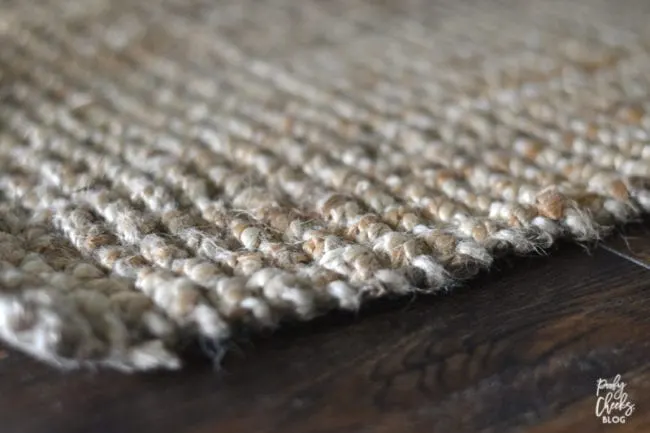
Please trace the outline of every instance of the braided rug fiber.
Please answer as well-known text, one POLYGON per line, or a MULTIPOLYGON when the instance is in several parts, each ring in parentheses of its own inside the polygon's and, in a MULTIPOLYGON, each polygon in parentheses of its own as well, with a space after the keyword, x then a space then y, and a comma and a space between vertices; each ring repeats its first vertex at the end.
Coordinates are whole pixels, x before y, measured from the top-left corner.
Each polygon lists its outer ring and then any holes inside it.
POLYGON ((446 290, 473 276, 503 254, 537 254, 562 237, 584 242, 600 239, 607 227, 634 219, 650 209, 650 49, 649 1, 291 0, 0 0, 0 336, 5 342, 58 366, 107 365, 127 371, 179 367, 178 347, 189 338, 201 338, 218 347, 239 332, 273 327, 286 320, 305 320, 332 309, 356 310, 363 301, 387 295, 446 290))

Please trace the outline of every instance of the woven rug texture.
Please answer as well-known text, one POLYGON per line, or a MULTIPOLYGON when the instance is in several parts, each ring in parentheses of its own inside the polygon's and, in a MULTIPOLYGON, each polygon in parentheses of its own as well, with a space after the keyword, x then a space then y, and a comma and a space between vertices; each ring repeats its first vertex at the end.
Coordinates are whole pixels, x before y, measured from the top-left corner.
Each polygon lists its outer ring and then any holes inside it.
POLYGON ((611 226, 637 219, 650 209, 650 2, 637 0, 481 0, 140 0, 0 0, 0 337, 5 343, 62 368, 100 364, 128 371, 180 367, 179 347, 196 338, 218 349, 240 333, 260 331, 288 321, 305 320, 334 309, 354 310, 377 297, 452 289, 507 254, 539 254, 561 238, 587 243, 599 240, 611 226))

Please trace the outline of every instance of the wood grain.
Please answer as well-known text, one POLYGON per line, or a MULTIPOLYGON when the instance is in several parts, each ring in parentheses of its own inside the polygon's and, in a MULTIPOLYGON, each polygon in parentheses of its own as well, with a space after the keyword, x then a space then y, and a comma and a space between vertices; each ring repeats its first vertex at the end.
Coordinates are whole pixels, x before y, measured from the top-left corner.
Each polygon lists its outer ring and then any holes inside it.
POLYGON ((239 339, 226 356, 219 372, 204 358, 189 352, 189 366, 183 372, 126 376, 106 371, 61 373, 12 351, 0 362, 0 420, 2 433, 154 432, 158 433, 261 432, 305 433, 346 432, 545 432, 650 431, 650 342, 650 271, 601 247, 589 253, 579 247, 563 246, 549 258, 519 259, 501 263, 500 270, 482 275, 470 285, 451 294, 375 303, 358 314, 337 314, 306 324, 290 325, 272 335, 239 339), (621 374, 637 410, 624 425, 606 426, 594 415, 596 379, 621 374))

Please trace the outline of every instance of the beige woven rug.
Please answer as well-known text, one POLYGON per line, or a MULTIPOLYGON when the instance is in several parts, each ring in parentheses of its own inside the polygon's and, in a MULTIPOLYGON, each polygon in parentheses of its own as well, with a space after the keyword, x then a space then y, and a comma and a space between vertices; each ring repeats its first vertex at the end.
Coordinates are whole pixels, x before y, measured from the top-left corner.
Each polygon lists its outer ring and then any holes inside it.
POLYGON ((0 0, 0 335, 5 342, 61 367, 99 363, 126 370, 180 367, 177 349, 186 338, 205 337, 218 346, 239 331, 273 327, 286 320, 305 320, 332 309, 354 310, 371 298, 419 291, 434 292, 459 284, 503 254, 537 254, 558 239, 598 240, 605 227, 634 219, 650 208, 650 114, 649 1, 347 0, 50 0, 0 0))

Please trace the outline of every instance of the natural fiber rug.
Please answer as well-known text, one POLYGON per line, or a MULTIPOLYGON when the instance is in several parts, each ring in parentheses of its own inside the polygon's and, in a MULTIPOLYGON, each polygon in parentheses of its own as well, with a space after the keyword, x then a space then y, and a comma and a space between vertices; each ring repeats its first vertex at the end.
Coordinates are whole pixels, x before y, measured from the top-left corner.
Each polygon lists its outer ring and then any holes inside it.
POLYGON ((607 226, 633 219, 650 208, 650 115, 650 39, 647 26, 650 1, 275 0, 75 0, 0 0, 0 334, 3 341, 61 367, 98 363, 128 370, 179 367, 178 346, 190 337, 207 339, 217 346, 240 331, 272 327, 285 320, 308 319, 331 309, 357 309, 365 300, 395 294, 445 290, 474 275, 500 255, 538 253, 558 239, 597 240, 607 226))

